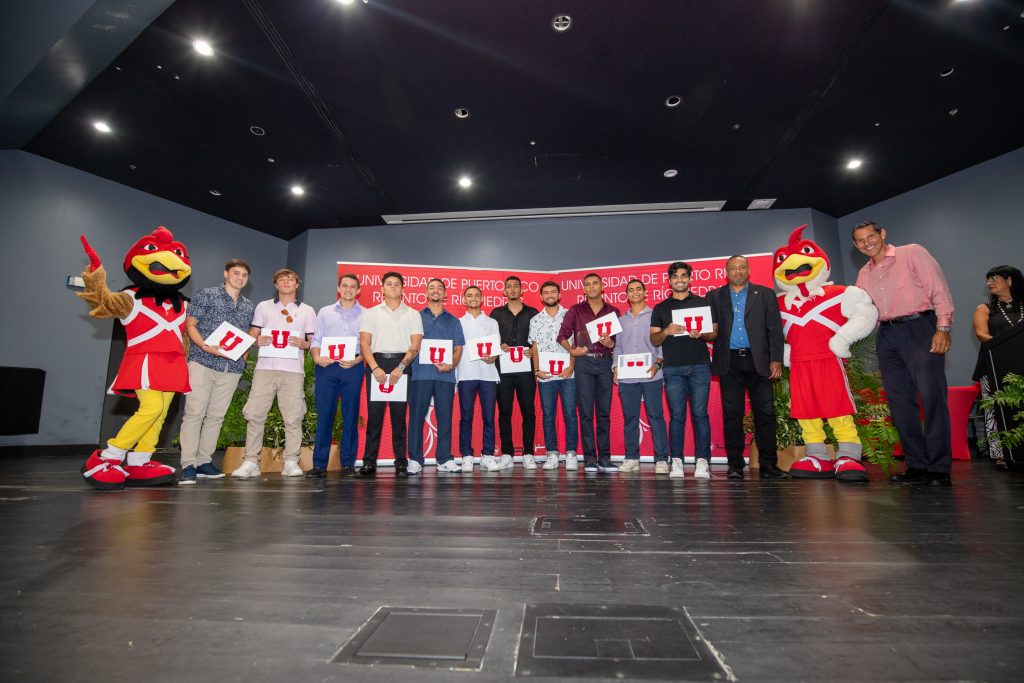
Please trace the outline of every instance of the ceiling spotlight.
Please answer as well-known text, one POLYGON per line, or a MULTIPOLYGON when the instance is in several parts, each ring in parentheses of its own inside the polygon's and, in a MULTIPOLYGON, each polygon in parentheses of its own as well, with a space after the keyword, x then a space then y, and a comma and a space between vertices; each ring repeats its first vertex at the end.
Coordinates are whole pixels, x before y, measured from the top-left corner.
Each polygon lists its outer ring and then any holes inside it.
POLYGON ((741 128, 741 124, 738 123, 734 123, 732 127, 733 130, 738 130, 741 128))
POLYGON ((875 122, 874 125, 874 127, 880 127, 880 122, 875 122))
POLYGON ((215 189, 209 189, 209 194, 216 197, 222 196, 222 194, 219 190, 215 189))
POLYGON ((211 45, 207 41, 201 40, 195 40, 192 45, 195 50, 202 56, 209 57, 214 55, 214 51, 211 45))
POLYGON ((458 181, 458 185, 462 188, 466 189, 472 186, 472 180, 466 176, 461 176, 458 181))
POLYGON ((337 0, 338 3, 344 5, 350 5, 354 3, 354 0, 337 0))
POLYGON ((948 112, 949 116, 953 117, 957 115, 959 110, 957 108, 953 108, 948 112))
POLYGON ((939 76, 944 78, 949 76, 953 74, 955 70, 953 67, 950 67, 940 72, 939 76))
POLYGON ((666 98, 665 102, 665 106, 670 108, 674 108, 679 106, 682 102, 682 98, 677 95, 673 95, 666 98))
POLYGON ((291 193, 296 196, 301 196, 305 194, 305 190, 302 186, 298 185, 293 185, 290 189, 291 193))
POLYGON ((858 158, 854 158, 849 160, 846 165, 846 169, 851 170, 855 170, 860 168, 863 164, 862 160, 858 158))
POLYGON ((270 163, 275 163, 275 159, 272 157, 268 157, 267 160, 270 163))
POLYGON ((532 140, 530 141, 529 142, 530 146, 534 146, 536 145, 536 141, 532 140))
POLYGON ((469 117, 470 113, 468 109, 462 108, 457 108, 454 112, 455 117, 459 119, 465 119, 469 117))
POLYGON ((257 125, 252 125, 249 129, 252 134, 256 136, 264 136, 266 133, 265 129, 257 125))
POLYGON ((556 32, 564 32, 570 29, 572 24, 571 16, 567 15, 558 15, 552 19, 552 26, 556 32))
POLYGON ((676 169, 669 169, 665 171, 664 171, 663 175, 667 178, 672 178, 677 176, 678 172, 676 169))
POLYGON ((106 122, 102 121, 93 121, 93 127, 99 132, 107 134, 112 132, 111 128, 106 122))

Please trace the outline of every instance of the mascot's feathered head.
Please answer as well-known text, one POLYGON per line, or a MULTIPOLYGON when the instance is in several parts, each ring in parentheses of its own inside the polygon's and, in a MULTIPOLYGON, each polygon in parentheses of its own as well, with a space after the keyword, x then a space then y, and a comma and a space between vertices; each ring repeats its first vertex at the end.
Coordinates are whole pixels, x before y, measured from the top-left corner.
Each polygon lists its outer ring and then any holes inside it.
POLYGON ((130 280, 139 288, 136 294, 136 298, 148 296, 155 298, 158 304, 168 301, 173 304, 175 311, 181 311, 182 301, 188 300, 179 291, 190 280, 191 268, 187 250, 181 242, 175 241, 172 233, 166 228, 161 226, 135 243, 125 255, 123 267, 130 280))
POLYGON ((796 228, 791 234, 787 245, 776 250, 773 257, 775 287, 778 292, 788 294, 787 299, 798 297, 806 298, 819 292, 830 276, 830 262, 828 256, 815 242, 802 238, 802 233, 807 224, 796 228))

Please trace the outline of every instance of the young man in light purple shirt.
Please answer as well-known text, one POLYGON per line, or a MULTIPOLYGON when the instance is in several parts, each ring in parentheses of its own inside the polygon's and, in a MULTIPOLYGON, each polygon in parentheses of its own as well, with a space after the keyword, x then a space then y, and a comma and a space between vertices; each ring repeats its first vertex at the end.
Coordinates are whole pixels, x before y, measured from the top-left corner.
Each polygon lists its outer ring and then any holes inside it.
POLYGON ((616 338, 616 345, 613 351, 613 364, 614 380, 618 387, 624 422, 625 459, 619 468, 620 472, 638 471, 640 434, 639 423, 641 398, 644 404, 653 442, 655 458, 655 473, 669 474, 667 431, 663 413, 662 396, 663 380, 660 348, 651 344, 650 333, 652 309, 646 305, 646 288, 642 281, 634 279, 627 284, 626 291, 630 309, 618 318, 623 330, 616 338), (645 353, 650 355, 644 378, 619 378, 620 356, 645 353))
POLYGON ((326 473, 332 441, 333 428, 339 397, 341 402, 342 422, 340 449, 341 477, 354 476, 358 446, 358 417, 364 373, 363 361, 358 341, 364 310, 357 300, 360 288, 357 276, 345 273, 338 280, 338 300, 333 304, 321 308, 317 315, 311 346, 311 355, 316 365, 314 391, 317 414, 316 437, 313 454, 313 467, 305 474, 308 479, 323 478, 326 473), (332 337, 354 337, 355 358, 351 360, 334 359, 342 350, 325 348, 323 340, 332 337))

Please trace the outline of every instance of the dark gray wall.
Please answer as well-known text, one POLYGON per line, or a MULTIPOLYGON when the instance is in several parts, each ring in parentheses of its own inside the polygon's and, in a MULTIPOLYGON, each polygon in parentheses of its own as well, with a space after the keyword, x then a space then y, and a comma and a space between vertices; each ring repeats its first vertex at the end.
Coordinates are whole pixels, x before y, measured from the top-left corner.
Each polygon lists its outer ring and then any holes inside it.
POLYGON ((786 242, 793 228, 807 222, 806 236, 813 239, 819 234, 815 220, 824 220, 826 238, 834 241, 834 220, 806 209, 769 211, 509 220, 310 230, 291 243, 300 252, 299 240, 305 240, 305 258, 290 253, 304 275, 306 300, 316 307, 334 301, 338 261, 449 265, 506 269, 550 270, 723 256, 739 252, 756 253, 771 252, 786 242))
POLYGON ((0 365, 43 368, 47 373, 40 434, 0 438, 0 445, 27 444, 90 443, 98 439, 112 322, 89 319, 85 304, 65 288, 65 276, 79 274, 87 263, 77 238, 84 233, 105 262, 112 290, 129 284, 120 267, 125 252, 139 237, 164 224, 189 248, 194 271, 188 291, 222 283, 223 263, 232 255, 247 259, 254 269, 252 283, 246 292, 253 299, 268 298, 274 293, 269 274, 287 259, 287 242, 24 152, 0 150, 0 230, 3 253, 9 257, 0 277, 9 302, 5 306, 8 331, 0 350, 0 365))
POLYGON ((953 347, 947 358, 947 376, 951 385, 969 385, 979 348, 971 328, 971 319, 974 309, 987 298, 983 277, 991 266, 1007 263, 1021 268, 1024 261, 1024 147, 838 219, 837 226, 839 239, 844 245, 843 253, 848 282, 852 283, 866 259, 853 248, 850 236, 853 227, 863 220, 874 220, 887 228, 888 241, 896 245, 916 243, 925 246, 943 268, 953 294, 956 312, 953 333, 953 347))

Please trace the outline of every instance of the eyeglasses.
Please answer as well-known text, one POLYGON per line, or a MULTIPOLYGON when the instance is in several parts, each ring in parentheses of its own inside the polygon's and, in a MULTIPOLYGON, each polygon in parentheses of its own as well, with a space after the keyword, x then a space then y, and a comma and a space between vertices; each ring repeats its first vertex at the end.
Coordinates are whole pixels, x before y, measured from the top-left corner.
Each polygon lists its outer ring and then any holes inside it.
POLYGON ((280 313, 285 316, 288 323, 292 323, 293 322, 293 318, 289 312, 288 310, 284 309, 280 311, 280 313))

